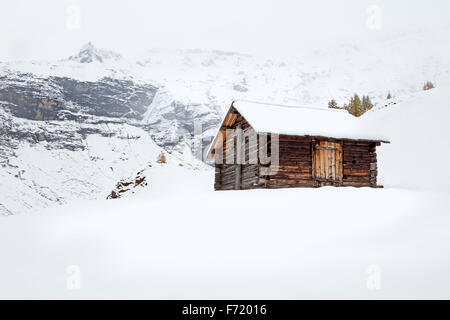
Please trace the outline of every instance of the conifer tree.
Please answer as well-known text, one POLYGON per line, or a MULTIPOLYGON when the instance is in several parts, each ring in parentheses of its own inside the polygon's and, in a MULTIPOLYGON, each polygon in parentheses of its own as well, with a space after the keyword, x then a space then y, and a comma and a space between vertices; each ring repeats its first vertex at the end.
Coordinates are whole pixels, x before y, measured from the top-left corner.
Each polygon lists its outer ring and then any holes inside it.
POLYGON ((332 99, 328 104, 328 108, 335 109, 340 109, 340 108, 337 104, 336 100, 334 99, 332 99))
POLYGON ((359 117, 362 113, 361 114, 362 109, 362 105, 361 100, 357 94, 355 94, 350 100, 348 107, 348 109, 349 113, 357 117, 359 117))
POLYGON ((161 164, 165 164, 167 163, 166 161, 166 157, 163 151, 161 151, 161 152, 157 159, 157 163, 161 164))
POLYGON ((361 115, 369 110, 373 108, 373 105, 371 101, 369 96, 363 96, 362 102, 360 115, 361 115))
POLYGON ((429 90, 435 88, 435 85, 430 81, 428 81, 424 84, 423 89, 424 91, 429 90))
POLYGON ((361 101, 361 99, 356 93, 354 96, 350 98, 349 104, 344 104, 344 105, 342 109, 348 110, 347 111, 354 116, 359 117, 367 111, 373 108, 373 104, 369 96, 363 96, 361 101))

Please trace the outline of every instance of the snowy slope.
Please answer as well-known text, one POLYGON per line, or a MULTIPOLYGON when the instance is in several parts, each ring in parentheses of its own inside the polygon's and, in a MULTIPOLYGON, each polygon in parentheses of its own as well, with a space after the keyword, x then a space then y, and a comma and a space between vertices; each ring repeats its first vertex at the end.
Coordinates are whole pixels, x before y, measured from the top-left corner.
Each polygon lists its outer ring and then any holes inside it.
POLYGON ((155 166, 146 170, 150 180, 149 187, 133 197, 117 201, 80 202, 34 214, 3 218, 0 227, 0 247, 3 257, 0 266, 0 297, 81 298, 188 298, 192 299, 231 298, 235 299, 324 298, 450 298, 450 279, 447 272, 450 267, 449 198, 448 172, 442 171, 442 165, 448 157, 448 143, 445 139, 450 133, 447 125, 450 90, 442 88, 406 97, 395 105, 373 111, 362 119, 371 130, 385 132, 391 136, 392 144, 379 148, 379 172, 385 189, 339 188, 264 190, 213 192, 213 172, 188 170, 175 165, 155 166), (73 270, 80 270, 80 290, 72 290, 65 284, 73 278, 73 270), (232 204, 233 210, 222 204, 232 204), (433 149, 433 160, 428 156, 433 149))
POLYGON ((383 183, 390 187, 398 187, 416 189, 424 189, 438 191, 448 191, 450 187, 450 172, 445 169, 446 160, 450 155, 450 148, 448 119, 450 119, 450 110, 448 102, 450 97, 449 90, 450 86, 446 86, 414 94, 396 99, 387 107, 381 107, 362 116, 362 122, 366 129, 372 132, 382 132, 389 136, 391 144, 382 146, 378 152, 379 162, 379 171, 382 175, 383 183))

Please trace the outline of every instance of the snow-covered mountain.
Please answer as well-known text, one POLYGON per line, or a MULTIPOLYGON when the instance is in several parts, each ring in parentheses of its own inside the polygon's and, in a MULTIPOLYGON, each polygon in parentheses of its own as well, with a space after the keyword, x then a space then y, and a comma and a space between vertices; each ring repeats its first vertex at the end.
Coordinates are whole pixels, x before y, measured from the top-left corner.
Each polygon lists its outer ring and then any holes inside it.
POLYGON ((99 62, 101 63, 108 60, 112 60, 117 61, 123 58, 121 55, 112 51, 97 48, 90 42, 81 48, 80 52, 76 55, 72 56, 68 58, 69 61, 73 61, 81 63, 86 63, 99 62))
POLYGON ((1 180, 0 213, 8 214, 79 198, 105 198, 120 179, 134 175, 144 167, 155 162, 157 156, 163 149, 172 161, 188 167, 199 168, 204 166, 193 155, 193 146, 201 145, 205 148, 212 139, 223 112, 233 100, 242 99, 298 105, 325 107, 332 97, 342 104, 354 93, 369 94, 379 109, 388 104, 385 98, 389 90, 399 102, 405 97, 420 91, 423 83, 429 79, 439 86, 450 83, 450 45, 447 39, 448 29, 428 31, 423 30, 357 45, 345 45, 317 50, 307 55, 280 59, 229 52, 216 51, 163 49, 149 51, 141 57, 127 58, 109 50, 99 49, 89 42, 74 56, 56 61, 28 61, 0 62, 0 174, 1 180), (201 126, 202 134, 194 135, 195 125, 201 126))

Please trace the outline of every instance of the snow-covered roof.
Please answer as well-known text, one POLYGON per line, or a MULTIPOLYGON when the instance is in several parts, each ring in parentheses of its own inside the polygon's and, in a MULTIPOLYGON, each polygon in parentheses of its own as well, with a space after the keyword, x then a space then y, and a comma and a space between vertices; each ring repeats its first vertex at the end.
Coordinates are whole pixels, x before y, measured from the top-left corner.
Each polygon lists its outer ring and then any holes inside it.
POLYGON ((297 107, 245 101, 235 101, 232 105, 250 124, 256 132, 260 132, 280 134, 300 136, 320 136, 334 138, 365 140, 375 140, 379 141, 387 139, 376 133, 365 131, 362 124, 363 119, 354 117, 345 110, 331 109, 308 107, 297 107))
MULTIPOLYGON (((365 122, 363 118, 354 117, 345 110, 332 109, 308 107, 289 106, 265 103, 246 101, 234 101, 232 105, 247 121, 257 133, 263 133, 282 134, 286 135, 323 137, 340 139, 363 140, 379 141, 386 142, 387 138, 381 134, 366 129, 364 125, 365 122)), ((224 123, 229 113, 228 111, 224 118, 224 123)))

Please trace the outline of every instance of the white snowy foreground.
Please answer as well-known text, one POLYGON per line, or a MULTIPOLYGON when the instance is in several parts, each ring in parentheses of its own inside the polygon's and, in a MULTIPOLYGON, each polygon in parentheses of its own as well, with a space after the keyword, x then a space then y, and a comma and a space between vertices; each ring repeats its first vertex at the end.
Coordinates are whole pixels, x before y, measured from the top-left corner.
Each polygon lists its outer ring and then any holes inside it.
POLYGON ((0 298, 152 298, 227 299, 368 298, 450 298, 450 172, 446 168, 450 153, 448 121, 450 113, 450 91, 443 88, 420 93, 383 109, 371 112, 363 117, 368 129, 377 130, 389 136, 392 143, 379 148, 379 173, 384 189, 333 188, 235 191, 213 192, 213 171, 189 170, 174 164, 154 166, 147 170, 149 187, 132 196, 118 200, 88 201, 53 207, 37 213, 0 218, 0 298))

